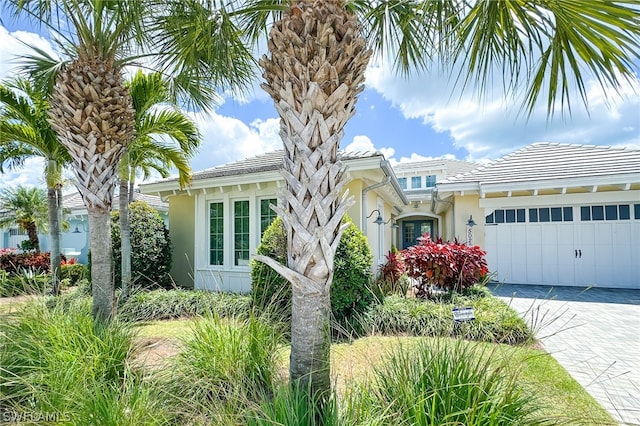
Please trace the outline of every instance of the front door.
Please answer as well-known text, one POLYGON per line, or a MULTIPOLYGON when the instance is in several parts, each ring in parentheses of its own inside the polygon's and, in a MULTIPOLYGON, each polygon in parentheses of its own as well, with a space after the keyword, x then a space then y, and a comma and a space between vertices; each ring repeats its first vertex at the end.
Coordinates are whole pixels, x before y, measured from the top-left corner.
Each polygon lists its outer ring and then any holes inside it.
POLYGON ((411 221, 402 221, 402 250, 413 245, 417 244, 417 239, 427 233, 433 238, 433 220, 415 220, 411 221))

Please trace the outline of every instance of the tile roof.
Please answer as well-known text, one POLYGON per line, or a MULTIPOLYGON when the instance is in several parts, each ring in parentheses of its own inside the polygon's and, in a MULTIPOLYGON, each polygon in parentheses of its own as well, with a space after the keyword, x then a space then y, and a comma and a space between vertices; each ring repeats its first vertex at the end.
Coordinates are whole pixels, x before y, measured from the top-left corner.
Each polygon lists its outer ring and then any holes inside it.
POLYGON ((481 166, 470 172, 441 181, 438 185, 478 182, 485 184, 583 178, 611 176, 630 174, 640 174, 640 150, 636 149, 589 145, 550 143, 534 143, 518 150, 487 165, 481 166))
MULTIPOLYGON (((279 170, 282 165, 284 150, 276 150, 241 160, 225 164, 201 171, 197 172, 192 175, 192 181, 220 177, 241 175, 279 170)), ((361 158, 366 158, 383 155, 378 152, 340 152, 339 156, 344 161, 361 158)), ((177 178, 164 179, 163 182, 170 182, 177 181, 177 178)))
POLYGON ((420 173, 431 171, 443 170, 446 178, 469 172, 480 166, 478 165, 480 164, 472 162, 445 158, 436 158, 434 159, 421 161, 397 163, 393 167, 396 174, 399 175, 409 174, 413 172, 420 173))
MULTIPOLYGON (((143 194, 136 191, 134 194, 134 201, 144 201, 155 209, 164 211, 168 210, 168 203, 162 201, 160 197, 153 195, 143 194)), ((75 192, 63 195, 63 206, 71 211, 71 212, 79 210, 85 210, 86 208, 78 191, 73 191, 75 192)), ((118 208, 118 203, 117 198, 114 198, 113 205, 114 210, 118 208)))

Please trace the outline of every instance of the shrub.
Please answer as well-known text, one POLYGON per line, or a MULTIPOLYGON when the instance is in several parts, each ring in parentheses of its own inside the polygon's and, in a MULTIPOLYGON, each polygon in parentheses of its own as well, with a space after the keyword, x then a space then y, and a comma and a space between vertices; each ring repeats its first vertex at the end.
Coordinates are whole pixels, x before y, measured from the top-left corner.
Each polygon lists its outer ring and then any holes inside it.
POLYGON ((434 242, 426 235, 419 239, 419 243, 402 251, 402 255, 409 276, 419 281, 419 295, 428 295, 428 287, 434 285, 450 291, 457 291, 472 286, 481 281, 488 271, 487 263, 485 257, 486 253, 477 246, 468 246, 457 241, 444 243, 440 239, 434 242))
MULTIPOLYGON (((131 261, 132 281, 136 286, 148 288, 173 288, 173 283, 169 274, 171 266, 171 248, 168 230, 158 212, 144 202, 137 201, 130 204, 131 261)), ((112 248, 116 281, 120 283, 121 271, 121 244, 119 222, 119 212, 112 212, 112 248)))
POLYGON ((44 293, 45 288, 51 284, 51 276, 48 274, 38 274, 28 270, 24 270, 19 274, 8 274, 5 270, 0 270, 0 297, 11 297, 26 294, 40 294, 44 293))
POLYGON ((370 333, 380 333, 386 335, 445 336, 460 336, 471 340, 515 344, 524 343, 533 338, 532 332, 523 319, 505 303, 489 294, 484 287, 474 286, 463 294, 452 293, 444 294, 436 301, 416 298, 406 298, 395 295, 386 297, 382 304, 373 305, 361 319, 363 329, 370 333), (454 323, 452 311, 453 307, 465 307, 467 306, 474 308, 475 320, 458 323, 454 323))
POLYGON ((249 313, 251 301, 250 297, 242 294, 222 293, 217 293, 205 291, 183 290, 179 289, 171 290, 157 289, 159 290, 134 292, 119 308, 118 314, 121 319, 128 321, 142 321, 163 320, 199 316, 214 313, 222 317, 246 317, 249 313))
POLYGON ((60 417, 55 423, 86 425, 136 425, 161 424, 164 417, 163 408, 156 402, 158 398, 150 388, 133 375, 128 366, 128 359, 133 349, 133 335, 130 326, 117 321, 106 324, 93 323, 90 304, 79 304, 63 309, 57 306, 50 310, 40 303, 24 307, 11 321, 0 322, 0 407, 11 407, 19 415, 23 409, 25 419, 47 419, 54 413, 60 417))
MULTIPOLYGON (((507 361, 497 362, 489 349, 481 345, 471 345, 459 340, 454 342, 438 340, 434 343, 420 341, 416 347, 396 349, 374 372, 373 383, 360 389, 360 393, 353 397, 357 400, 365 400, 356 405, 371 407, 364 414, 370 413, 377 417, 381 413, 386 413, 387 417, 383 424, 412 425, 519 425, 551 424, 547 419, 542 418, 541 403, 523 391, 515 377, 508 367, 507 361)), ((366 424, 370 424, 366 419, 361 419, 366 424)))
POLYGON ((88 267, 85 265, 73 262, 74 263, 69 262, 62 265, 61 268, 61 279, 69 279, 69 285, 77 285, 79 281, 86 279, 88 276, 88 267))
POLYGON ((174 412, 182 414, 181 424, 229 424, 220 418, 225 412, 242 417, 248 403, 270 393, 278 373, 279 349, 282 339, 280 332, 273 328, 268 320, 254 316, 243 319, 222 319, 217 314, 196 322, 193 329, 193 335, 183 342, 183 347, 179 355, 173 360, 174 367, 166 371, 164 378, 170 405, 174 406, 174 412), (205 416, 207 421, 195 421, 195 417, 202 420, 205 416))
MULTIPOLYGON (((345 230, 339 243, 334 261, 334 274, 331 292, 331 299, 332 311, 334 318, 339 324, 343 324, 355 315, 363 313, 375 298, 370 289, 372 256, 365 235, 351 222, 349 227, 345 230)), ((289 283, 269 267, 261 262, 251 261, 252 297, 257 306, 265 307, 274 304, 289 315, 290 309, 291 292, 289 283)), ((263 254, 271 256, 282 263, 286 263, 286 236, 283 224, 280 218, 276 219, 265 232, 263 239, 257 250, 258 254, 263 254)), ((349 218, 345 217, 344 221, 352 222, 349 218)))
POLYGON ((401 253, 394 249, 392 249, 386 256, 386 262, 379 267, 379 274, 381 279, 388 281, 392 284, 395 284, 404 275, 406 271, 406 267, 401 253))
POLYGON ((0 269, 5 270, 9 275, 20 274, 22 270, 32 271, 38 273, 50 273, 50 253, 45 252, 14 253, 7 253, 0 256, 0 269))

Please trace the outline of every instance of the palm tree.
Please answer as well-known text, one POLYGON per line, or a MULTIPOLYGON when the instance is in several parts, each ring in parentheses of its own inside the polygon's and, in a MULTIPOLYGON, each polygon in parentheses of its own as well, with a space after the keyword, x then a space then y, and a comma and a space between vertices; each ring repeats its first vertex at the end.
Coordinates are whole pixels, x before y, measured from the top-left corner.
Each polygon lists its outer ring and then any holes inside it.
POLYGON ((5 188, 0 193, 0 205, 5 212, 0 218, 0 227, 7 227, 12 225, 16 225, 21 229, 27 232, 29 244, 36 252, 40 252, 38 230, 47 231, 48 218, 47 197, 44 189, 33 187, 18 186, 14 188, 5 188))
POLYGON ((47 121, 48 108, 47 93, 35 88, 32 83, 24 79, 15 79, 0 85, 0 174, 6 165, 9 169, 22 167, 26 158, 42 158, 46 161, 44 175, 47 186, 47 197, 49 217, 48 224, 51 246, 51 269, 53 294, 58 294, 59 288, 61 253, 62 204, 63 166, 71 161, 65 148, 59 143, 53 130, 47 121))
POLYGON ((131 279, 131 250, 129 212, 128 206, 133 197, 133 191, 137 170, 142 171, 144 179, 149 177, 154 170, 163 177, 169 177, 171 166, 178 171, 180 187, 190 184, 191 172, 189 161, 199 145, 201 136, 194 122, 178 108, 170 104, 171 98, 168 85, 160 73, 144 74, 140 71, 130 80, 129 87, 135 112, 136 135, 134 140, 129 144, 125 153, 120 161, 119 172, 119 215, 121 238, 121 276, 123 297, 127 298, 131 279))
POLYGON ((171 92, 174 99, 187 99, 195 106, 208 109, 216 100, 216 89, 236 89, 247 83, 252 75, 254 62, 246 43, 242 39, 243 34, 225 8, 224 2, 213 0, 6 0, 7 5, 17 15, 25 14, 45 25, 52 33, 66 61, 60 62, 40 50, 37 54, 25 59, 24 70, 53 85, 50 114, 50 123, 71 156, 77 186, 87 208, 90 228, 91 271, 93 295, 93 316, 101 320, 109 320, 114 314, 114 289, 112 278, 110 215, 113 189, 120 159, 135 136, 135 112, 132 99, 123 77, 123 68, 128 65, 137 65, 157 70, 171 82, 171 92))
POLYGON ((496 68, 502 70, 506 89, 516 93, 525 85, 524 108, 531 112, 537 99, 546 91, 548 113, 552 114, 559 98, 561 107, 570 107, 570 87, 573 80, 586 103, 584 72, 589 71, 605 86, 617 88, 622 81, 635 79, 633 59, 638 59, 640 16, 632 2, 519 1, 515 2, 489 0, 472 2, 451 0, 378 1, 306 0, 285 1, 249 0, 245 3, 246 28, 257 39, 270 20, 276 20, 269 33, 268 52, 260 61, 266 82, 262 86, 272 98, 281 120, 281 134, 285 148, 283 174, 286 184, 278 211, 287 228, 288 258, 286 267, 264 256, 255 256, 284 276, 292 285, 292 310, 290 372, 292 379, 301 381, 315 394, 329 390, 329 336, 330 290, 334 270, 333 259, 342 231, 341 218, 352 201, 338 196, 344 186, 343 169, 337 153, 345 124, 354 113, 358 94, 363 90, 364 72, 372 53, 383 59, 391 57, 400 72, 427 68, 435 59, 463 66, 459 78, 463 84, 476 82, 483 90, 496 68))

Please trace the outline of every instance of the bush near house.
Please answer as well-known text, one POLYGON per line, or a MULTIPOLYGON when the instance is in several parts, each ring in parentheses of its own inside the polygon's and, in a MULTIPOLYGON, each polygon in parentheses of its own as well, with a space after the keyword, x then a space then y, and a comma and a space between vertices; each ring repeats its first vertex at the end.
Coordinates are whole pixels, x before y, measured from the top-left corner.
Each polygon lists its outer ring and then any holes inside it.
MULTIPOLYGON (((359 314, 365 311, 373 301, 374 297, 369 287, 372 276, 370 269, 372 257, 366 238, 362 232, 345 216, 344 221, 350 222, 350 226, 346 229, 341 238, 334 261, 335 270, 331 292, 331 299, 332 311, 335 321, 339 324, 343 324, 355 315, 359 314)), ((290 311, 291 290, 288 283, 267 265, 251 260, 252 296, 255 305, 262 307, 277 307, 279 311, 289 317, 290 311)), ((266 231, 260 244, 257 249, 257 253, 269 256, 284 264, 286 260, 286 235, 281 218, 276 218, 266 231)))
POLYGON ((50 273, 50 253, 46 252, 36 252, 20 253, 10 252, 5 254, 0 255, 0 269, 4 270, 10 275, 14 275, 19 274, 23 271, 31 271, 37 273, 50 273))
POLYGON ((486 253, 478 246, 469 246, 456 240, 444 243, 441 239, 432 241, 428 234, 424 235, 417 244, 401 251, 408 276, 418 281, 418 296, 427 296, 432 285, 448 291, 460 292, 463 288, 468 288, 481 281, 488 271, 488 267, 485 257, 486 253))
POLYGON ((82 280, 88 278, 89 272, 87 266, 79 263, 65 263, 64 260, 61 266, 61 279, 69 279, 69 285, 76 285, 82 280))
MULTIPOLYGON (((134 201, 129 206, 130 229, 131 239, 131 263, 132 281, 134 285, 146 288, 170 288, 174 287, 169 273, 171 268, 172 252, 168 230, 158 212, 143 201, 134 201)), ((114 211, 111 218, 112 222, 111 230, 113 258, 116 283, 120 283, 121 271, 121 243, 119 221, 119 211, 114 211)))

